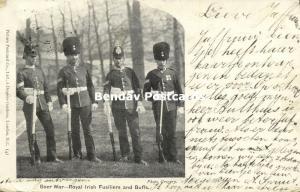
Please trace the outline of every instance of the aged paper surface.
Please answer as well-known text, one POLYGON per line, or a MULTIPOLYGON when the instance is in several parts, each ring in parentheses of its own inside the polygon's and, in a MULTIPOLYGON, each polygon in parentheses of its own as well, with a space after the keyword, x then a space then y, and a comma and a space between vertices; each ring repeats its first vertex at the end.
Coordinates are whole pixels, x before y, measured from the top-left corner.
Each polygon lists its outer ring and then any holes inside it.
POLYGON ((198 101, 189 101, 185 103, 185 178, 108 178, 94 179, 80 178, 64 179, 60 178, 46 179, 16 179, 15 92, 15 31, 20 22, 15 7, 32 7, 44 9, 44 5, 49 6, 57 2, 53 1, 15 1, 7 2, 5 7, 0 9, 1 23, 0 27, 1 91, 1 101, 0 158, 1 162, 0 177, 0 191, 95 191, 99 190, 108 191, 251 191, 300 191, 300 153, 299 106, 300 85, 299 74, 300 70, 299 63, 300 28, 299 24, 300 10, 299 0, 283 0, 279 1, 263 0, 223 0, 219 1, 199 0, 186 1, 174 0, 149 1, 145 0, 139 1, 145 5, 165 11, 177 18, 184 28, 185 32, 185 93, 190 95, 196 92, 202 94, 202 99, 198 101))
POLYGON ((6 6, 5 5, 6 1, 5 0, 1 0, 0 3, 0 7, 6 6))

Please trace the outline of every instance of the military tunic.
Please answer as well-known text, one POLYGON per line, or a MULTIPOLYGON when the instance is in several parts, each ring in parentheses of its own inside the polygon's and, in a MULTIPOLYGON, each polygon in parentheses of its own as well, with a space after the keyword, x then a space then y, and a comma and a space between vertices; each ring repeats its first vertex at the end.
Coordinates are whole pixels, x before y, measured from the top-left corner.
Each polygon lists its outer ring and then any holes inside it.
MULTIPOLYGON (((176 136, 176 130, 177 108, 179 106, 183 106, 183 101, 177 100, 164 100, 163 103, 163 108, 162 129, 163 141, 162 145, 163 149, 163 153, 168 161, 177 161, 176 136)), ((163 73, 160 69, 155 69, 149 72, 146 77, 144 85, 144 95, 148 92, 153 92, 178 94, 182 94, 182 90, 176 73, 173 69, 167 68, 163 73)), ((159 136, 160 116, 161 104, 161 100, 154 100, 153 98, 147 99, 152 101, 152 107, 155 120, 156 124, 156 138, 158 142, 159 136)))
MULTIPOLYGON (((33 88, 37 89, 36 108, 36 114, 42 125, 46 133, 47 158, 48 161, 52 161, 56 159, 56 148, 54 128, 51 116, 48 107, 47 103, 51 102, 51 98, 48 91, 48 84, 45 76, 41 68, 29 66, 25 66, 24 68, 20 70, 17 74, 17 87, 16 91, 17 97, 24 101, 23 110, 26 121, 26 127, 29 144, 31 144, 32 116, 32 110, 33 105, 26 102, 26 97, 33 94, 33 88)), ((40 156, 39 148, 37 142, 34 143, 35 151, 35 155, 38 160, 40 156)), ((30 147, 30 152, 32 152, 31 149, 30 147)))
POLYGON ((128 140, 126 122, 127 121, 131 136, 132 140, 132 145, 134 154, 134 158, 136 162, 141 162, 142 150, 139 126, 139 119, 137 111, 137 101, 142 99, 142 94, 141 96, 139 81, 135 73, 132 69, 126 67, 122 70, 118 69, 114 69, 109 72, 106 77, 106 82, 104 86, 104 94, 114 94, 113 90, 118 89, 121 93, 119 94, 134 94, 140 97, 132 100, 112 100, 112 112, 114 119, 115 125, 119 133, 119 137, 120 149, 122 157, 128 156, 130 152, 129 142, 128 140))
POLYGON ((90 126, 92 118, 91 104, 95 103, 95 90, 92 81, 90 73, 84 66, 80 65, 75 67, 76 66, 67 65, 60 70, 58 76, 57 87, 57 91, 59 102, 61 106, 68 103, 65 95, 63 94, 62 89, 67 87, 74 90, 74 94, 70 96, 71 110, 71 118, 72 140, 74 156, 82 158, 81 144, 80 135, 80 125, 79 120, 81 120, 82 127, 83 129, 85 142, 87 153, 87 159, 92 160, 95 156, 95 147, 93 138, 91 132, 91 128, 90 126))

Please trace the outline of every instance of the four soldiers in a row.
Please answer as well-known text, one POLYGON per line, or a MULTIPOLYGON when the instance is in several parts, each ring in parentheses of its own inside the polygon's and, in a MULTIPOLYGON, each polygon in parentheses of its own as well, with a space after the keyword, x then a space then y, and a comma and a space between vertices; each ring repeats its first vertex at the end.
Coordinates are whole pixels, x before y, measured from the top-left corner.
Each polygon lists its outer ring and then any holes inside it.
MULTIPOLYGON (((69 111, 66 95, 70 95, 71 119, 72 138, 73 158, 83 159, 81 147, 80 134, 80 121, 83 131, 87 154, 87 159, 94 162, 102 162, 96 157, 95 150, 95 145, 91 131, 92 111, 96 110, 98 106, 95 96, 95 91, 90 72, 85 66, 80 63, 80 43, 78 38, 74 37, 68 37, 63 42, 63 50, 68 64, 59 71, 57 82, 57 93, 59 103, 63 110, 69 111)), ((182 92, 178 78, 174 70, 166 67, 167 61, 169 57, 170 48, 168 43, 163 42, 153 45, 153 54, 157 64, 157 68, 149 72, 146 77, 143 92, 139 84, 139 81, 135 73, 131 68, 125 67, 124 60, 124 52, 121 46, 116 46, 113 51, 114 67, 107 75, 103 93, 108 95, 113 94, 131 94, 140 95, 149 92, 156 92, 172 94, 182 94, 182 92)), ((31 44, 25 44, 24 53, 23 57, 26 61, 26 66, 17 73, 17 96, 24 101, 23 109, 26 121, 26 128, 28 137, 29 145, 33 144, 32 143, 31 133, 32 129, 33 103, 34 103, 33 90, 36 90, 36 114, 42 124, 46 134, 47 156, 47 161, 63 162, 57 158, 54 128, 50 113, 53 107, 48 88, 48 84, 42 70, 35 65, 37 53, 35 47, 31 44)), ((129 161, 129 157, 130 149, 127 134, 126 121, 131 135, 134 157, 134 162, 146 165, 148 164, 142 158, 142 149, 140 133, 138 112, 145 111, 141 101, 141 96, 138 100, 112 100, 111 104, 111 108, 115 124, 119 134, 119 138, 121 157, 121 161, 129 161)), ((182 164, 177 158, 176 139, 176 129, 177 107, 183 112, 182 104, 179 100, 163 101, 163 102, 150 99, 156 124, 156 139, 159 139, 160 128, 163 136, 162 148, 165 159, 171 162, 182 164)), ((35 162, 40 163, 40 155, 37 142, 35 140, 34 149, 30 148, 30 152, 35 154, 35 162)), ((109 101, 104 101, 104 110, 106 114, 110 108, 109 101)))

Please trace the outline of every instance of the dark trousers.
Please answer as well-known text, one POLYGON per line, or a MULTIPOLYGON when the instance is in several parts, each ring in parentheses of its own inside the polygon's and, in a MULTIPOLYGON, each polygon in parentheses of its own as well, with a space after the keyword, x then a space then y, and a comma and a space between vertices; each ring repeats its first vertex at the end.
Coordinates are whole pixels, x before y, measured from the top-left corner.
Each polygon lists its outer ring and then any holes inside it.
MULTIPOLYGON (((163 108, 162 125, 162 132, 163 140, 162 145, 163 151, 165 158, 169 161, 176 161, 177 159, 176 137, 176 128, 177 110, 175 109, 176 110, 167 111, 167 109, 165 103, 164 104, 163 108)), ((155 104, 157 105, 153 105, 153 111, 156 124, 156 140, 158 143, 159 139, 160 117, 160 115, 161 108, 160 107, 160 103, 155 104)))
MULTIPOLYGON (((42 125, 45 131, 46 135, 47 158, 47 161, 53 161, 56 157, 56 146, 54 128, 51 116, 48 110, 38 110, 36 114, 42 125)), ((32 143, 32 106, 30 107, 24 107, 23 110, 26 121, 26 125, 27 133, 29 144, 30 153, 32 153, 31 145, 32 143)), ((40 159, 40 153, 39 148, 37 142, 34 143, 35 155, 36 159, 40 159)))
POLYGON ((92 116, 91 107, 90 105, 88 106, 77 108, 71 108, 71 121, 72 137, 73 151, 75 156, 79 156, 82 157, 81 147, 80 132, 80 124, 79 120, 81 120, 81 122, 83 130, 87 154, 87 158, 90 160, 94 158, 95 158, 95 147, 93 138, 91 132, 90 123, 91 125, 92 116))
POLYGON ((132 146, 134 155, 134 159, 137 163, 141 160, 142 152, 141 140, 140 135, 139 124, 139 120, 138 113, 135 111, 131 113, 130 113, 125 109, 120 109, 112 108, 112 112, 114 119, 115 125, 119 133, 119 137, 120 149, 122 157, 127 156, 129 155, 130 151, 129 143, 127 133, 127 129, 126 122, 127 122, 131 136, 132 142, 132 146))

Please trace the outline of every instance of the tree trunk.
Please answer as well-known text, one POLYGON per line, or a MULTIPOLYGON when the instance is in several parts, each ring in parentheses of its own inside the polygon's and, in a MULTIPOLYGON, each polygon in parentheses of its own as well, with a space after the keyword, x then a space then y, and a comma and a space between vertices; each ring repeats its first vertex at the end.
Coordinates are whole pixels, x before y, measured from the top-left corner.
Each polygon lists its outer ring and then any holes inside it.
POLYGON ((96 38, 96 40, 98 52, 100 62, 101 76, 101 83, 104 84, 105 80, 105 74, 104 70, 103 57, 101 43, 101 39, 98 31, 99 25, 98 26, 95 10, 93 2, 91 5, 92 6, 93 16, 93 21, 94 27, 96 38))
POLYGON ((69 5, 70 19, 70 21, 72 28, 73 31, 75 36, 78 37, 78 34, 76 28, 74 24, 73 17, 72 8, 71 10, 70 1, 68 5, 69 5))
POLYGON ((93 74, 93 61, 92 54, 91 39, 91 11, 89 3, 88 4, 88 31, 87 35, 88 45, 88 55, 90 67, 91 73, 92 76, 93 74))
MULTIPOLYGON (((85 32, 84 34, 85 27, 85 23, 84 19, 82 19, 81 24, 82 26, 81 27, 80 34, 78 34, 78 38, 79 38, 81 43, 80 44, 80 53, 79 57, 80 55, 81 64, 84 65, 85 65, 84 54, 84 42, 83 44, 84 40, 84 36, 85 32)), ((77 20, 80 21, 80 18, 77 20)))
POLYGON ((180 31, 178 22, 174 17, 173 19, 173 32, 174 50, 174 59, 175 57, 174 64, 174 68, 176 69, 179 76, 181 80, 181 83, 183 83, 184 75, 185 71, 184 66, 184 38, 180 38, 183 37, 183 32, 180 31))
POLYGON ((58 54, 57 41, 57 37, 56 37, 54 25, 53 20, 53 16, 52 14, 50 15, 51 19, 51 24, 52 28, 51 26, 53 39, 54 50, 55 56, 56 72, 60 71, 59 70, 58 54))
POLYGON ((65 23, 65 16, 62 10, 60 10, 60 13, 62 17, 62 27, 63 37, 65 40, 66 36, 65 23))
POLYGON ((42 63, 42 60, 40 50, 41 50, 40 43, 40 31, 39 27, 40 28, 38 24, 38 21, 36 15, 35 16, 36 30, 37 35, 36 40, 37 38, 37 46, 38 44, 37 52, 39 60, 39 64, 41 67, 42 63))
POLYGON ((109 38, 109 68, 111 71, 112 67, 112 51, 113 43, 111 29, 110 19, 109 12, 108 4, 107 0, 105 2, 106 10, 106 14, 107 26, 107 30, 109 38))
MULTIPOLYGON (((74 23, 73 13, 71 8, 70 1, 69 3, 68 6, 69 4, 70 20, 71 25, 74 35, 75 36, 79 39, 81 43, 80 44, 80 55, 79 55, 81 62, 81 64, 84 64, 83 43, 83 33, 80 34, 82 35, 79 35, 74 23)), ((84 25, 83 24, 82 29, 84 29, 84 25)))
POLYGON ((129 22, 129 26, 131 42, 131 53, 132 57, 133 69, 136 73, 139 79, 141 85, 142 84, 143 84, 145 76, 144 67, 144 54, 143 39, 142 26, 140 8, 140 4, 139 2, 134 0, 132 6, 132 10, 131 12, 129 1, 127 1, 128 18, 129 22))
POLYGON ((25 36, 26 40, 31 41, 31 21, 29 17, 27 20, 26 18, 26 29, 25 36))

